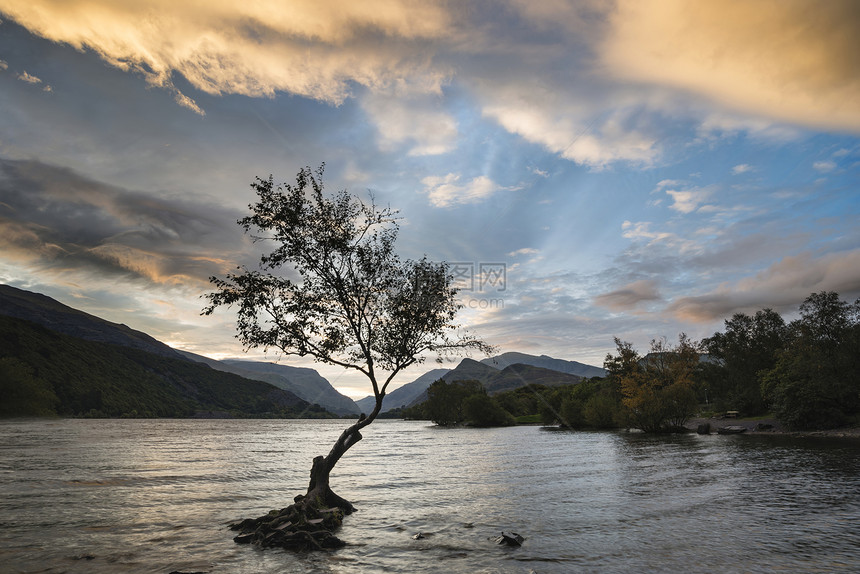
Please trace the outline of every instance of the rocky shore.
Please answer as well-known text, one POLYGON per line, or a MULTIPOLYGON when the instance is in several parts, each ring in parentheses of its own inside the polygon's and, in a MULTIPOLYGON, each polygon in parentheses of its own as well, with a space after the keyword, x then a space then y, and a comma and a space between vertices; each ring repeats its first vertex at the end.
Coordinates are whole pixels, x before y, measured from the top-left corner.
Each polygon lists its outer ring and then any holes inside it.
POLYGON ((802 437, 824 437, 860 439, 860 427, 845 427, 832 429, 811 431, 791 431, 782 426, 778 420, 772 418, 738 419, 720 417, 704 418, 689 419, 685 427, 695 432, 703 424, 710 424, 710 433, 717 433, 718 428, 730 426, 746 428, 743 434, 766 435, 778 435, 802 437))

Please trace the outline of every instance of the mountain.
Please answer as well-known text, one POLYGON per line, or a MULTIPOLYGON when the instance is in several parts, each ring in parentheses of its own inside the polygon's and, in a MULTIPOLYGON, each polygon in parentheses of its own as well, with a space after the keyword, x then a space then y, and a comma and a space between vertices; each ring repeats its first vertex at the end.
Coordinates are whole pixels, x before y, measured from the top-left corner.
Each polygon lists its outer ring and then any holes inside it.
POLYGON ((477 380, 484 383, 498 373, 499 369, 474 360, 469 358, 463 358, 457 367, 445 375, 443 379, 449 382, 460 380, 477 380))
MULTIPOLYGON (((517 353, 505 353, 497 363, 490 363, 491 359, 486 359, 479 362, 468 358, 462 360, 460 364, 453 370, 444 375, 442 379, 449 383, 460 380, 479 380, 490 395, 514 389, 530 384, 537 384, 547 386, 557 386, 581 383, 582 376, 567 373, 543 367, 519 363, 507 364, 501 370, 494 366, 506 363, 505 358, 509 359, 515 356, 537 359, 545 359, 517 353)), ((427 393, 426 389, 407 406, 415 405, 427 400, 427 393)), ((546 356, 554 365, 556 360, 546 356)), ((575 364, 584 367, 594 369, 587 365, 575 364)), ((563 363, 575 363, 570 361, 559 361, 563 363)))
POLYGON ((178 359, 182 358, 177 351, 146 334, 132 329, 122 324, 113 323, 70 307, 44 295, 19 289, 6 285, 0 285, 0 315, 24 319, 43 326, 53 331, 88 341, 110 343, 145 351, 156 355, 178 359))
POLYGON ((146 334, 74 309, 43 295, 0 285, 0 397, 0 416, 45 415, 78 416, 145 416, 168 417, 213 416, 251 416, 312 417, 331 416, 323 408, 313 405, 294 394, 266 383, 215 370, 187 359, 174 350, 146 334))
POLYGON ((338 415, 356 415, 360 413, 359 408, 352 399, 341 394, 324 378, 316 370, 272 363, 230 359, 221 361, 184 351, 179 351, 184 357, 207 365, 215 370, 233 373, 249 379, 264 381, 274 386, 291 392, 311 404, 317 404, 338 415))
POLYGON ((549 386, 556 386, 576 384, 582 381, 582 377, 545 368, 524 364, 517 363, 508 366, 493 375, 483 383, 488 394, 494 394, 518 388, 530 384, 549 386))
MULTIPOLYGON (((500 371, 499 370, 469 358, 463 358, 455 369, 451 370, 441 378, 447 382, 451 382, 461 380, 477 380, 484 384, 500 371)), ((428 399, 426 389, 410 403, 406 406, 411 406, 423 402, 428 399)))
MULTIPOLYGON (((422 375, 413 381, 402 386, 386 394, 383 400, 383 406, 380 412, 385 412, 391 409, 412 404, 412 402, 424 393, 431 384, 451 371, 450 369, 434 369, 422 375)), ((355 402, 364 414, 370 413, 373 409, 375 405, 375 398, 372 396, 367 396, 355 402)))
POLYGON ((534 366, 574 375, 585 378, 606 376, 606 371, 601 368, 577 362, 553 358, 545 355, 537 356, 514 352, 508 352, 497 356, 482 360, 481 363, 500 369, 517 364, 522 364, 534 366))
POLYGON ((318 404, 330 411, 341 415, 350 414, 359 415, 360 410, 357 404, 350 398, 340 393, 323 377, 316 370, 309 368, 296 367, 268 362, 260 362, 240 360, 222 360, 223 365, 238 370, 232 371, 245 377, 267 382, 279 388, 285 389, 290 391, 312 404, 318 404))
POLYGON ((50 330, 39 324, 21 319, 0 315, 0 397, 0 416, 42 416, 47 415, 113 417, 172 417, 219 416, 248 417, 272 416, 285 417, 319 417, 328 414, 320 407, 315 407, 293 394, 263 382, 250 380, 181 358, 166 357, 126 346, 86 340, 50 330))

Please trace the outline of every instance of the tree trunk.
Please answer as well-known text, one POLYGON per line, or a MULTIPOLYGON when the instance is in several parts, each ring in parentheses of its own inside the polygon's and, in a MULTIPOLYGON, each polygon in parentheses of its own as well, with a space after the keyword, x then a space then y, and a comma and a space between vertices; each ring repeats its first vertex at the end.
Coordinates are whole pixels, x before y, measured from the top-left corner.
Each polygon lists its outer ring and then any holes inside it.
POLYGON ((360 430, 375 419, 381 409, 384 393, 379 393, 374 410, 368 418, 363 413, 357 421, 342 432, 327 456, 318 456, 314 458, 311 470, 309 486, 305 495, 295 496, 294 504, 280 510, 276 510, 255 519, 247 519, 234 523, 230 528, 241 532, 233 540, 238 543, 252 543, 267 547, 275 546, 295 550, 318 550, 341 547, 345 544, 333 534, 340 526, 344 515, 350 514, 356 510, 352 504, 332 491, 329 484, 330 473, 341 457, 362 438, 360 430))
MULTIPOLYGON (((362 413, 357 422, 350 426, 342 432, 326 457, 318 456, 313 459, 308 489, 301 502, 313 504, 317 503, 339 508, 346 514, 350 514, 355 511, 355 507, 348 501, 332 491, 329 483, 330 473, 343 455, 353 446, 363 438, 360 430, 373 422, 381 410, 385 394, 384 390, 376 394, 375 406, 369 417, 362 413)), ((374 390, 376 385, 374 380, 374 390)))
POLYGON ((363 438, 359 430, 370 421, 362 416, 359 422, 347 428, 340 436, 327 456, 318 456, 314 458, 310 475, 310 480, 307 492, 304 498, 309 500, 311 504, 320 503, 328 507, 338 507, 346 514, 350 514, 356 510, 352 504, 332 491, 329 481, 331 472, 338 461, 351 447, 363 438))

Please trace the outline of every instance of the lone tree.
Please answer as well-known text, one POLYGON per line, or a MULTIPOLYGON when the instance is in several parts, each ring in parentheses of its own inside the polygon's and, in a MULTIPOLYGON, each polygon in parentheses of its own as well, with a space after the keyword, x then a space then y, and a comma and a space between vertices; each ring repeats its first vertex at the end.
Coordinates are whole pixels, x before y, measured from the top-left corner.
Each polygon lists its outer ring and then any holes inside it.
POLYGON ((327 455, 314 457, 307 492, 288 508, 236 525, 245 535, 235 540, 291 547, 335 546, 341 542, 329 534, 342 518, 355 510, 352 504, 332 491, 328 478, 340 458, 362 438, 361 430, 378 417, 388 386, 399 372, 434 353, 438 356, 470 349, 489 352, 492 348, 474 337, 460 333, 453 321, 460 306, 448 264, 422 260, 401 260, 393 249, 398 231, 396 212, 341 191, 329 197, 323 191, 324 164, 314 172, 306 167, 298 172, 295 185, 275 185, 271 176, 251 183, 259 199, 249 207, 253 214, 238 221, 255 242, 272 242, 276 248, 261 257, 259 271, 241 267, 224 278, 209 278, 216 290, 206 296, 210 303, 203 311, 207 316, 220 306, 237 306, 237 336, 246 348, 274 348, 286 355, 312 356, 315 360, 361 372, 369 380, 376 406, 343 431, 327 455), (319 523, 320 510, 324 511, 326 530, 319 523), (292 529, 281 526, 290 521, 292 529))

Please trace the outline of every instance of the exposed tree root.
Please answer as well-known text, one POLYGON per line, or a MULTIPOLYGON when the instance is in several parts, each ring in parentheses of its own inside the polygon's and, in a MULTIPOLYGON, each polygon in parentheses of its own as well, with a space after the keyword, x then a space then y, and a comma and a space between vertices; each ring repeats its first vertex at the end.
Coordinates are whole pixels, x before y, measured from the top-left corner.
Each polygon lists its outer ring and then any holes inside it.
POLYGON ((264 547, 279 547, 296 551, 322 550, 340 548, 346 544, 333 533, 341 526, 344 515, 353 511, 354 507, 345 500, 338 498, 349 505, 349 512, 338 506, 329 506, 323 497, 310 498, 306 496, 298 496, 295 503, 281 510, 273 510, 261 517, 245 519, 230 526, 231 530, 236 530, 240 533, 233 539, 237 543, 255 544, 264 547))

